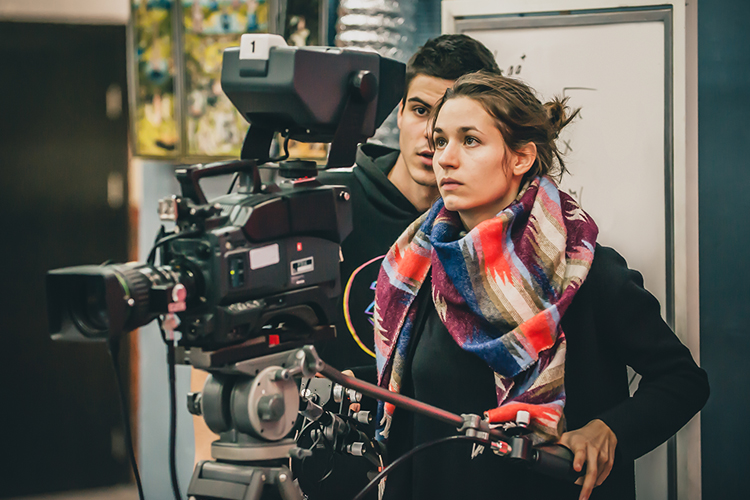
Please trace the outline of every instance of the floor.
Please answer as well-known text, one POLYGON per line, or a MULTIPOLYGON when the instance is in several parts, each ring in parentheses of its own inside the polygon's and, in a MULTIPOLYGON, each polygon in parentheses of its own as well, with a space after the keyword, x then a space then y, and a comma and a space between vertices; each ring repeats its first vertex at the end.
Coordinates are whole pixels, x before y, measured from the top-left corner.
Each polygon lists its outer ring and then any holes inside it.
POLYGON ((112 487, 97 489, 74 491, 70 491, 61 493, 47 494, 36 496, 31 496, 17 497, 9 500, 138 500, 138 493, 135 485, 118 485, 112 487))

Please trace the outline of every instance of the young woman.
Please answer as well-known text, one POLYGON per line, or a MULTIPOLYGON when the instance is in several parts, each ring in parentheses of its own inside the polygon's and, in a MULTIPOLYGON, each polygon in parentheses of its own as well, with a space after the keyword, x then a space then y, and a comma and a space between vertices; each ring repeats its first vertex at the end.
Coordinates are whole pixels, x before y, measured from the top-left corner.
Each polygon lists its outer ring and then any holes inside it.
MULTIPOLYGON (((529 411, 534 440, 563 443, 575 453, 574 468, 588 470, 577 486, 537 475, 485 453, 472 459, 469 444, 450 444, 415 456, 411 464, 393 472, 386 482, 385 498, 422 499, 471 497, 509 499, 635 499, 634 460, 664 442, 701 409, 708 396, 707 376, 661 318, 658 301, 643 288, 643 280, 614 250, 597 245, 597 225, 570 196, 558 190, 555 182, 566 170, 554 141, 569 119, 564 101, 555 100, 543 106, 524 83, 497 75, 475 73, 458 79, 433 109, 429 132, 434 149, 433 166, 442 198, 406 230, 385 257, 376 288, 375 331, 380 385, 456 413, 484 414, 494 423, 513 421, 519 409, 529 411), (629 394, 626 366, 630 366, 643 377, 634 396, 629 394)), ((390 461, 421 443, 457 433, 450 426, 385 405, 381 407, 381 437, 387 440, 390 461)))

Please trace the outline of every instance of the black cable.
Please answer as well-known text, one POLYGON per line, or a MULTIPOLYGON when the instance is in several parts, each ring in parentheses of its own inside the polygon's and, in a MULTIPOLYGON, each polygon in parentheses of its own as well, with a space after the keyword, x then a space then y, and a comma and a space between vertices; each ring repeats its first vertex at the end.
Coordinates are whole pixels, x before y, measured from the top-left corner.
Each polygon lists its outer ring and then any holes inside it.
POLYGON ((165 228, 162 224, 159 229, 155 238, 154 243, 147 259, 147 263, 153 266, 155 262, 157 245, 164 236, 166 231, 165 232, 165 228))
POLYGON ((287 130, 284 135, 283 150, 284 148, 284 155, 275 158, 271 158, 267 161, 272 162, 278 162, 283 161, 289 158, 289 154, 288 145, 290 139, 289 134, 290 132, 287 130))
POLYGON ((182 500, 177 476, 176 463, 176 420, 177 416, 176 403, 176 380, 175 357, 175 344, 171 341, 167 343, 167 358, 169 373, 170 399, 170 441, 169 448, 170 476, 174 495, 176 500, 182 500))
MULTIPOLYGON (((161 337, 167 348, 167 357, 170 399, 170 415, 169 456, 170 476, 172 489, 176 500, 182 500, 177 476, 176 461, 176 420, 177 416, 176 399, 176 386, 175 347, 173 339, 168 339, 164 330, 161 317, 157 316, 157 321, 161 337)), ((157 234, 155 243, 150 252, 147 261, 151 266, 155 265, 157 250, 166 243, 180 237, 187 237, 200 232, 196 230, 191 232, 175 233, 165 236, 165 229, 162 225, 157 234)))
POLYGON ((201 230, 195 229, 197 230, 173 233, 160 239, 155 243, 150 252, 147 261, 149 264, 153 265, 155 261, 156 253, 157 249, 170 241, 180 238, 193 236, 201 234, 201 230))
POLYGON ((239 172, 235 172, 234 174, 228 190, 226 194, 230 194, 234 188, 235 185, 239 177, 239 172))
POLYGON ((355 496, 353 500, 363 500, 367 494, 371 492, 385 476, 387 476, 392 470, 401 465, 416 454, 432 447, 452 441, 461 440, 476 442, 489 447, 490 445, 488 441, 474 436, 459 435, 455 435, 438 439, 421 444, 413 448, 390 464, 376 476, 355 496))
POLYGON ((135 479, 140 500, 144 500, 144 495, 141 480, 139 473, 132 440, 131 427, 127 400, 121 378, 119 362, 119 338, 110 338, 108 344, 113 363, 120 401, 126 444, 131 465, 135 479))

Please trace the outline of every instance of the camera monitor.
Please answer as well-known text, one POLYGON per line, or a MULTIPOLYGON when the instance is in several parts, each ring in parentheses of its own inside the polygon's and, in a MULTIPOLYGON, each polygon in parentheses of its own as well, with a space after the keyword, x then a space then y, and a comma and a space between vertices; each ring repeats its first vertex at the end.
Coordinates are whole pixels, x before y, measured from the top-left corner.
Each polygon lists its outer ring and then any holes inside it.
POLYGON ((403 95, 405 67, 403 63, 383 57, 373 51, 327 47, 287 47, 283 38, 277 35, 246 34, 242 36, 240 47, 227 48, 224 53, 221 82, 223 90, 234 105, 252 125, 243 150, 243 158, 260 158, 267 154, 274 132, 282 132, 290 138, 302 142, 332 143, 327 167, 352 166, 357 143, 364 142, 389 115, 403 95))

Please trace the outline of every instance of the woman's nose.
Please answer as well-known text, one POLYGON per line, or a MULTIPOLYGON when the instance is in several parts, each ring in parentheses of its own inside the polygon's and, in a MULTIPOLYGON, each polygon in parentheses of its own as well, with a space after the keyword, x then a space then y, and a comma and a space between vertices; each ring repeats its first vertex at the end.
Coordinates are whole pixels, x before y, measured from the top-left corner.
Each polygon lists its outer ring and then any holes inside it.
POLYGON ((457 149, 452 142, 449 142, 443 149, 435 152, 435 156, 437 157, 437 161, 440 166, 444 168, 456 168, 458 165, 458 160, 457 149))

